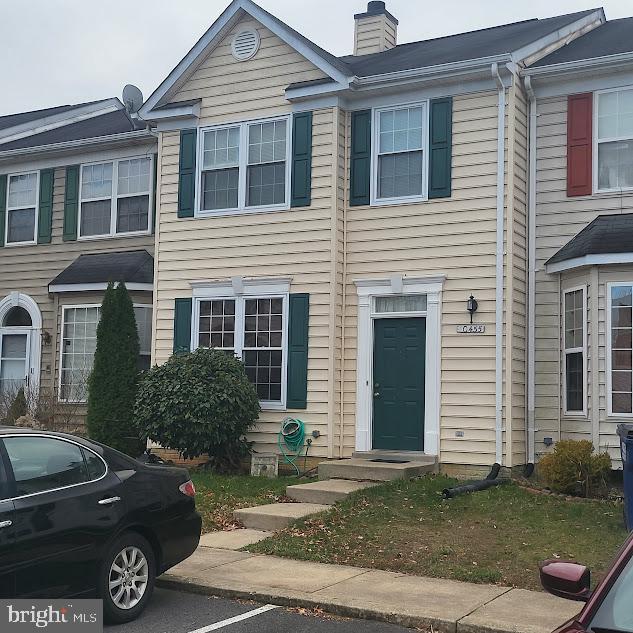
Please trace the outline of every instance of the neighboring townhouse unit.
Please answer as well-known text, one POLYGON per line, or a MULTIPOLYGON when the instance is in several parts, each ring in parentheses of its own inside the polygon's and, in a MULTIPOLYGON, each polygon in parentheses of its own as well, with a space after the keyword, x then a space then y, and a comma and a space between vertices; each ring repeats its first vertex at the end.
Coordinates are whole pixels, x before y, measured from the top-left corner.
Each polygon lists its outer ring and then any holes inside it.
POLYGON ((524 72, 529 94, 532 128, 530 176, 532 230, 530 276, 532 314, 529 334, 535 351, 528 370, 529 417, 535 428, 538 454, 560 438, 589 439, 600 450, 609 450, 615 464, 621 458, 616 426, 633 418, 632 382, 633 230, 633 17, 606 23, 534 64, 524 72))
POLYGON ((130 116, 118 98, 0 117, 0 408, 3 415, 20 388, 25 387, 32 406, 41 416, 53 416, 61 424, 80 424, 85 413, 86 384, 96 344, 96 330, 103 293, 108 280, 125 281, 132 292, 141 340, 141 364, 149 367, 152 314, 153 254, 153 224, 156 139, 143 122, 130 116))
POLYGON ((207 346, 230 350, 242 358, 264 409, 252 437, 258 450, 276 450, 277 434, 284 416, 299 416, 313 433, 312 456, 336 458, 373 451, 434 455, 446 470, 482 469, 497 461, 510 468, 533 460, 534 444, 526 430, 525 375, 526 366, 528 114, 519 70, 605 22, 602 9, 539 20, 532 20, 433 40, 397 45, 397 20, 377 1, 355 17, 354 56, 334 57, 249 0, 234 0, 145 103, 140 113, 158 132, 158 190, 155 264, 153 362, 164 363, 172 353, 207 346))

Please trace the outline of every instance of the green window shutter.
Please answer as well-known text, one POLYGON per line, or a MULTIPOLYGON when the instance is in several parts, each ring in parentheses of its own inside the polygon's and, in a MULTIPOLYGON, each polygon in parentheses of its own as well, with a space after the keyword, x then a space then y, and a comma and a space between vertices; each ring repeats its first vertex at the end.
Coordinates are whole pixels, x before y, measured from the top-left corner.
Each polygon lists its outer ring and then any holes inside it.
POLYGON ((72 241, 77 239, 79 200, 79 179, 80 167, 77 165, 66 167, 65 190, 64 212, 63 241, 72 241))
POLYGON ((191 351, 191 331, 192 309, 192 298, 183 298, 181 299, 175 299, 174 330, 173 351, 176 355, 191 351))
POLYGON ((7 175, 0 175, 0 247, 3 247, 5 243, 5 235, 6 213, 7 187, 7 175))
POLYGON ((429 199, 451 197, 452 132, 452 97, 431 100, 430 105, 429 160, 429 176, 428 195, 429 199))
POLYGON ((368 205, 370 201, 371 157, 371 110, 352 112, 351 119, 350 196, 350 206, 368 205))
POLYGON ((309 306, 309 294, 305 293, 290 294, 289 301, 288 361, 287 366, 287 409, 307 409, 307 378, 308 354, 309 306))
POLYGON ((178 194, 178 217, 183 218, 194 217, 196 166, 197 131, 194 127, 193 129, 185 129, 180 131, 179 177, 178 194))
POLYGON ((312 156, 312 112, 293 114, 291 180, 291 207, 298 207, 311 206, 311 178, 312 156))
POLYGON ((53 198, 54 176, 54 169, 45 169, 40 171, 39 194, 38 229, 37 244, 47 244, 51 242, 52 226, 53 198))
POLYGON ((153 167, 152 184, 153 198, 151 221, 151 229, 152 233, 155 232, 156 222, 157 200, 157 176, 158 158, 158 154, 153 154, 153 167))

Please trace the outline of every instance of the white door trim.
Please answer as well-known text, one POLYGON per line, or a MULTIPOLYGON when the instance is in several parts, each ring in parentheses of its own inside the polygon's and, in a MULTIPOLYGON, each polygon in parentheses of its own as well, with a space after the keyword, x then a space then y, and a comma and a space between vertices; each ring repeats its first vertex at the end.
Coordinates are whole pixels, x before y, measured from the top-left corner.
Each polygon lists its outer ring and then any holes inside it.
POLYGON ((41 365, 42 331, 43 324, 41 312, 36 301, 28 295, 18 292, 13 292, 0 300, 0 326, 2 326, 5 317, 11 308, 18 306, 22 307, 29 313, 32 323, 31 327, 9 328, 12 330, 19 330, 23 333, 29 331, 29 346, 30 350, 29 365, 29 391, 33 394, 37 394, 39 389, 41 365))
POLYGON ((426 316, 426 358, 424 441, 424 454, 439 456, 441 351, 441 295, 445 277, 441 276, 420 278, 408 278, 401 275, 393 275, 387 278, 355 280, 358 297, 358 334, 356 412, 356 436, 355 447, 357 451, 369 451, 372 447, 372 421, 373 393, 372 389, 373 327, 373 319, 388 316, 414 317, 419 316, 426 316), (378 296, 394 296, 402 295, 423 294, 427 296, 427 309, 425 313, 419 312, 386 315, 374 313, 374 299, 378 296))

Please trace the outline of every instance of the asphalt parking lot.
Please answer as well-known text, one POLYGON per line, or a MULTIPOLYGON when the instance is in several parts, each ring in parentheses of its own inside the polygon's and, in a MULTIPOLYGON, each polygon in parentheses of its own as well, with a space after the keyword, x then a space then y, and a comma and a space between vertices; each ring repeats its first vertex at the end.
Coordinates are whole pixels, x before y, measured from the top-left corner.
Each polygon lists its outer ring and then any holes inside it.
POLYGON ((157 588, 145 612, 134 622, 118 626, 106 626, 107 633, 205 633, 218 630, 234 633, 410 633, 409 629, 387 624, 362 620, 351 620, 330 618, 312 614, 306 615, 293 611, 266 605, 247 603, 180 592, 157 588))

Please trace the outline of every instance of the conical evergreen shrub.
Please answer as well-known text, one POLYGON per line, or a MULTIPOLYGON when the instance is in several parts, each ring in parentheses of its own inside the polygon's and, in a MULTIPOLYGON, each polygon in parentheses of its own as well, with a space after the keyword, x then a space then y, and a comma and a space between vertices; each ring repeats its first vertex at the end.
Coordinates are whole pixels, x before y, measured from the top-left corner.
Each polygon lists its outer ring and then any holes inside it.
POLYGON ((137 443, 133 439, 137 432, 132 417, 139 376, 138 362, 139 354, 139 339, 132 301, 124 283, 120 282, 116 287, 113 283, 108 284, 102 304, 93 367, 88 383, 88 407, 87 424, 89 437, 125 452, 135 452, 137 443))

